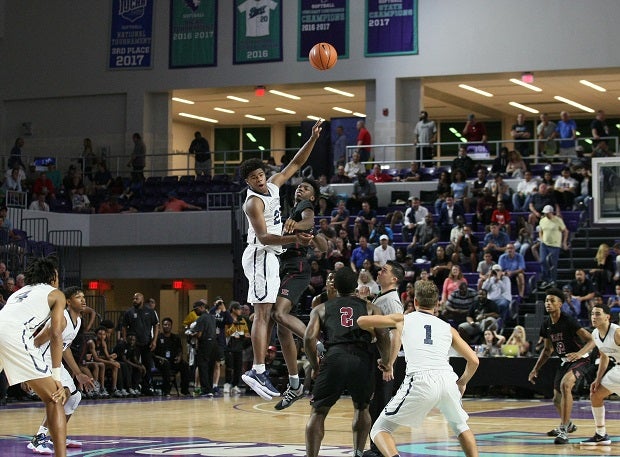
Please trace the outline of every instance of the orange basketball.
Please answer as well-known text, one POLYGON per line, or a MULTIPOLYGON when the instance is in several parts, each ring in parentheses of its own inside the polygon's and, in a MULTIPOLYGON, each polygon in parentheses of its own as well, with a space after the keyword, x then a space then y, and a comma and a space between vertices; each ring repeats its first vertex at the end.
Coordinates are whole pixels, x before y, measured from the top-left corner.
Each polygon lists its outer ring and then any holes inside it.
POLYGON ((330 43, 321 42, 312 47, 309 53, 309 60, 311 65, 318 70, 326 70, 332 68, 336 63, 338 58, 336 49, 330 43))

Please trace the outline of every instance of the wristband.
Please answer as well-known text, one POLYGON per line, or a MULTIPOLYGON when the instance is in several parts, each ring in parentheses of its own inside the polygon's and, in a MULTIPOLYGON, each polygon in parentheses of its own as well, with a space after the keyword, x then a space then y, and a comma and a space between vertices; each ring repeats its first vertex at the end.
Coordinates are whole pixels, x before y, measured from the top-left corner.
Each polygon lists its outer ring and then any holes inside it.
POLYGON ((61 372, 61 367, 51 368, 52 374, 52 378, 56 381, 61 381, 61 376, 62 370, 61 372))

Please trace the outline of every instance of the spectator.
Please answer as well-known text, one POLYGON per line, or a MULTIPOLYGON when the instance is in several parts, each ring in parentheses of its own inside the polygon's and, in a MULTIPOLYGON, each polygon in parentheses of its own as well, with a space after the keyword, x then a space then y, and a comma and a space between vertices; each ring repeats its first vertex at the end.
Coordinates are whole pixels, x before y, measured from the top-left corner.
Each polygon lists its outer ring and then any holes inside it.
POLYGON ((542 212, 544 216, 539 223, 540 255, 542 272, 541 277, 542 282, 540 287, 544 289, 555 286, 557 275, 557 266, 561 249, 568 250, 568 237, 569 233, 562 219, 558 216, 554 215, 554 211, 552 205, 548 205, 543 208, 542 212))
POLYGON ((502 175, 496 175, 493 181, 489 181, 486 186, 491 190, 491 194, 496 201, 501 199, 505 204, 507 208, 511 204, 511 189, 509 185, 505 182, 502 175))
POLYGON ((373 253, 374 259, 374 263, 377 268, 381 268, 387 261, 392 260, 392 261, 396 260, 396 254, 394 248, 387 243, 389 243, 389 239, 388 235, 384 234, 379 237, 380 245, 375 248, 373 253))
POLYGON ((204 302, 198 301, 193 304, 194 310, 198 316, 192 334, 196 336, 197 341, 196 362, 200 378, 201 391, 201 395, 210 398, 214 397, 212 383, 214 367, 217 362, 218 357, 217 353, 216 328, 216 323, 214 315, 206 311, 204 302))
POLYGON ((435 209, 435 214, 439 216, 441 209, 445 203, 445 199, 450 195, 452 191, 451 186, 451 179, 449 173, 445 171, 442 171, 439 177, 437 187, 437 198, 434 205, 435 209))
POLYGON ((325 174, 321 174, 318 181, 319 189, 319 196, 318 201, 319 211, 317 215, 325 216, 330 214, 334 206, 335 198, 335 192, 331 185, 327 182, 327 178, 325 174))
POLYGON ((146 147, 144 141, 139 133, 134 133, 132 136, 132 140, 134 144, 134 148, 127 166, 133 167, 132 168, 131 176, 135 178, 140 178, 144 181, 144 176, 143 171, 145 167, 146 163, 146 147))
POLYGON ((595 257, 596 264, 594 268, 590 269, 589 273, 597 290, 603 294, 611 292, 612 279, 614 274, 614 269, 612 257, 610 254, 610 247, 605 243, 600 244, 595 257))
POLYGON ((538 192, 534 193, 531 197, 529 208, 530 214, 528 217, 528 221, 532 226, 536 226, 544 215, 543 210, 549 206, 553 211, 555 206, 555 211, 559 214, 560 209, 556 202, 555 198, 553 195, 553 188, 544 183, 541 183, 538 188, 538 192))
POLYGON ((393 178, 390 174, 383 172, 381 166, 378 164, 374 164, 372 172, 365 178, 375 183, 379 183, 392 182, 393 178))
POLYGON ((358 132, 357 140, 358 152, 360 154, 360 158, 361 162, 366 162, 370 160, 371 154, 370 148, 366 147, 371 145, 371 136, 369 132, 365 126, 365 121, 359 120, 356 125, 358 132))
POLYGON ((607 146, 607 140, 601 138, 610 137, 610 131, 608 126, 605 121, 606 117, 604 110, 598 110, 595 119, 591 123, 591 131, 593 143, 594 148, 598 147, 601 143, 605 143, 607 146))
POLYGON ((50 208, 47 202, 46 203, 46 198, 47 194, 44 192, 37 194, 36 200, 33 200, 29 206, 28 210, 38 211, 42 211, 49 212, 50 208))
POLYGON ((504 336, 500 334, 494 329, 486 329, 483 334, 484 338, 481 347, 478 352, 478 355, 484 357, 495 357, 501 355, 501 348, 506 340, 504 336))
POLYGON ((576 173, 580 180, 574 202, 573 210, 581 210, 589 208, 592 200, 592 179, 591 172, 588 168, 580 166, 576 168, 576 173))
POLYGON ((555 180, 552 175, 551 170, 549 169, 551 165, 547 165, 542 178, 541 183, 542 183, 546 184, 549 188, 553 189, 555 185, 555 180))
POLYGON ((370 234, 374 229, 374 227, 377 221, 376 215, 376 211, 372 209, 368 201, 363 201, 361 204, 361 210, 359 211, 355 220, 353 231, 354 233, 354 238, 357 242, 361 236, 368 238, 370 234))
POLYGON ((470 308, 473 306, 477 296, 476 292, 468 287, 467 282, 460 282, 457 290, 454 291, 449 295, 442 313, 442 318, 450 322, 453 327, 458 328, 463 323, 467 321, 466 317, 469 313, 470 308))
POLYGON ((368 242, 374 247, 380 246, 380 237, 385 234, 388 238, 389 243, 393 243, 394 236, 393 232, 390 227, 386 226, 383 221, 379 221, 375 225, 368 238, 368 242))
POLYGON ((346 148, 348 144, 348 141, 343 126, 340 125, 336 127, 336 139, 333 143, 333 155, 336 165, 340 166, 345 164, 347 160, 347 152, 346 148))
POLYGON ((477 120, 473 113, 468 115, 468 119, 462 132, 463 137, 464 136, 468 143, 487 143, 487 133, 485 125, 481 122, 477 120))
POLYGON ((524 174, 524 179, 518 182, 516 192, 512 196, 512 209, 516 212, 529 210, 529 204, 531 199, 531 195, 535 192, 538 187, 538 180, 532 178, 532 171, 526 170, 524 174))
POLYGON ((229 311, 234 321, 230 324, 226 325, 225 330, 226 338, 228 339, 226 364, 229 368, 226 374, 226 383, 224 386, 224 393, 237 394, 241 393, 239 386, 243 367, 242 362, 243 351, 247 346, 251 344, 249 327, 247 322, 242 315, 242 308, 239 302, 234 301, 230 303, 229 311))
POLYGON ((460 266, 453 264, 451 268, 448 277, 444 281, 442 289, 441 301, 442 307, 444 307, 449 297, 454 291, 458 289, 460 284, 464 282, 467 286, 467 282, 464 278, 460 266))
POLYGON ((608 300, 608 305, 612 312, 619 312, 620 310, 620 284, 616 284, 615 287, 615 295, 610 296, 608 300))
POLYGON ((356 181, 354 183, 352 192, 347 203, 347 207, 352 211, 359 211, 364 201, 368 202, 372 209, 377 209, 378 203, 376 188, 375 183, 367 180, 364 174, 359 174, 356 181))
POLYGON ((456 158, 452 162, 451 167, 453 178, 455 177, 455 173, 459 170, 463 173, 463 181, 467 178, 473 176, 475 166, 475 162, 468 154, 467 148, 465 144, 460 144, 458 147, 458 153, 456 158))
MULTIPOLYGON (((139 395, 140 389, 140 385, 148 368, 141 363, 139 350, 136 344, 136 335, 132 332, 127 332, 127 341, 119 341, 114 351, 118 361, 121 366, 121 375, 119 376, 120 392, 121 396, 135 395, 139 395), (127 368, 123 371, 123 365, 127 368), (120 347, 124 348, 121 351, 120 347)), ((169 397, 169 385, 167 392, 164 388, 163 394, 169 397)))
POLYGON ((477 237, 472 231, 471 227, 465 225, 461 235, 457 235, 455 247, 454 251, 450 257, 451 257, 453 263, 462 264, 469 263, 473 269, 477 264, 479 244, 479 241, 477 237))
POLYGON ((428 112, 424 110, 420 112, 419 119, 414 129, 413 144, 417 151, 417 158, 423 164, 425 160, 429 160, 433 158, 434 154, 434 146, 437 136, 437 128, 435 122, 428 119, 428 112))
POLYGON ((374 259, 374 250, 368 245, 367 238, 362 235, 359 239, 359 246, 355 248, 352 252, 350 265, 352 270, 357 273, 362 267, 363 261, 367 259, 372 263, 374 259))
POLYGON ((357 179, 360 174, 366 176, 366 169, 364 165, 360 161, 360 156, 359 152, 354 152, 351 157, 351 159, 345 166, 344 171, 346 175, 349 179, 353 180, 357 179))
POLYGON ((412 196, 408 199, 410 203, 410 207, 405 211, 403 220, 402 233, 403 241, 411 241, 415 232, 417 229, 418 225, 423 224, 428 213, 428 209, 422 205, 419 197, 412 196))
POLYGON ((426 214, 424 222, 417 225, 412 241, 407 248, 407 252, 417 259, 423 257, 432 258, 435 251, 436 245, 440 238, 439 228, 434 224, 434 220, 432 214, 426 214))
POLYGON ((505 343, 507 345, 514 345, 518 347, 518 356, 524 357, 528 355, 530 346, 530 343, 527 339, 526 331, 524 327, 520 325, 516 325, 514 328, 512 333, 505 343))
POLYGON ((38 178, 33 185, 32 191, 34 195, 38 195, 43 193, 49 197, 47 198, 54 198, 55 193, 56 191, 51 180, 47 176, 45 172, 41 172, 38 178))
POLYGON ((492 214, 496 206, 497 199, 492 196, 490 188, 486 187, 482 190, 482 195, 477 200, 475 213, 472 218, 472 227, 474 230, 478 230, 480 223, 482 226, 482 230, 487 231, 489 230, 489 225, 491 221, 492 214))
POLYGON ((337 206, 331 213, 331 219, 329 225, 336 230, 344 229, 344 230, 348 231, 348 225, 350 213, 345 204, 345 200, 339 200, 337 206))
POLYGON ((514 179, 520 179, 524 177, 524 174, 527 169, 527 166, 521 155, 519 151, 514 150, 509 152, 508 158, 509 158, 507 166, 505 171, 507 176, 514 179))
POLYGON ((494 301, 498 306, 500 317, 502 317, 505 323, 508 316, 508 312, 512 299, 510 280, 504 274, 502 267, 499 265, 494 265, 491 270, 491 276, 483 283, 482 288, 487 291, 489 299, 494 301))
POLYGON ((440 240, 445 242, 449 240, 451 230, 456 223, 456 218, 461 215, 463 218, 465 213, 462 207, 456 205, 453 197, 450 195, 446 197, 445 206, 442 207, 439 214, 438 223, 440 234, 440 240))
POLYGON ((344 165, 338 165, 336 169, 336 173, 331 177, 330 182, 332 184, 338 184, 349 183, 351 182, 351 178, 346 174, 344 165))
POLYGON ((83 186, 77 189, 76 193, 72 196, 71 200, 72 206, 72 211, 75 213, 86 213, 91 214, 95 212, 95 208, 91 207, 91 202, 87 195, 84 194, 85 190, 83 186))
POLYGON ((358 281, 357 290, 359 294, 364 296, 370 301, 380 294, 380 289, 378 284, 373 277, 372 273, 368 270, 364 269, 361 269, 358 275, 358 281))
POLYGON ((25 170, 27 168, 22 161, 22 149, 24 145, 24 141, 22 137, 18 137, 15 141, 13 147, 10 152, 9 157, 7 164, 7 168, 10 169, 14 168, 17 166, 25 170))
POLYGON ((554 140, 556 127, 555 123, 549 120, 547 113, 543 113, 539 116, 541 121, 537 127, 537 138, 540 140, 539 145, 539 151, 541 151, 543 155, 550 157, 554 156, 557 152, 557 144, 554 140))
POLYGON ((571 157, 575 155, 576 137, 576 122, 570 118, 569 113, 563 110, 560 114, 561 119, 557 124, 556 129, 554 134, 554 138, 560 138, 560 156, 565 157, 571 157))
POLYGON ((521 254, 516 252, 515 244, 509 242, 506 246, 506 252, 499 257, 498 263, 502 268, 504 272, 504 275, 508 277, 512 283, 516 285, 518 291, 518 295, 523 299, 525 295, 525 262, 524 258, 521 254))
POLYGON ((455 224, 450 232, 449 239, 449 243, 446 248, 446 255, 452 259, 453 263, 458 264, 460 263, 459 251, 457 248, 457 244, 462 237, 464 233, 465 223, 465 219, 463 215, 458 215, 455 220, 455 224))
POLYGON ((220 295, 215 300, 214 304, 209 311, 214 317, 216 324, 216 330, 217 350, 216 361, 213 367, 212 390, 214 396, 221 396, 219 384, 221 370, 225 368, 226 353, 227 347, 225 331, 226 325, 229 325, 233 323, 233 318, 227 308, 224 301, 220 295))
POLYGON ((521 255, 525 259, 529 250, 532 254, 532 256, 536 261, 540 261, 536 250, 532 249, 535 244, 532 237, 532 234, 527 227, 520 228, 515 242, 514 243, 515 248, 521 255))
POLYGON ((570 174, 570 168, 565 167, 555 182, 554 189, 554 194, 557 202, 562 210, 572 210, 573 205, 576 195, 578 183, 570 174))
POLYGON ((175 191, 170 191, 167 196, 167 200, 161 205, 155 208, 155 211, 160 212, 181 212, 187 210, 203 210, 199 206, 193 205, 188 203, 181 199, 177 198, 177 195, 175 191))
POLYGON ((451 272, 452 264, 451 260, 447 257, 443 246, 436 246, 435 253, 431 261, 429 274, 429 278, 438 286, 438 290, 442 289, 445 281, 451 272))
POLYGON ((156 347, 154 353, 154 358, 155 366, 162 372, 163 384, 163 389, 164 396, 170 392, 170 379, 171 375, 177 372, 180 374, 180 382, 181 394, 185 396, 189 395, 189 365, 183 358, 183 351, 180 337, 172 331, 173 322, 171 318, 167 317, 162 320, 161 326, 162 330, 156 341, 156 347))
POLYGON ((500 225, 496 222, 491 222, 490 227, 490 232, 485 235, 483 242, 483 252, 491 254, 494 260, 496 260, 506 251, 506 247, 510 240, 508 234, 505 232, 500 230, 500 225))
POLYGON ((453 174, 453 179, 451 185, 450 184, 452 195, 457 206, 461 206, 465 213, 470 211, 470 203, 468 183, 465 181, 466 177, 462 169, 457 169, 453 174))
POLYGON ((511 213, 506 208, 503 200, 498 199, 496 209, 492 211, 491 219, 491 223, 495 223, 499 226, 500 230, 504 232, 510 237, 511 231, 511 213))
POLYGON ((405 172, 401 174, 401 180, 408 182, 418 182, 422 180, 422 176, 419 171, 419 167, 417 162, 412 162, 409 169, 405 172))
POLYGON ((494 176, 505 173, 506 169, 508 165, 508 148, 504 147, 501 147, 498 156, 493 160, 491 170, 491 174, 494 176))
POLYGON ((201 132, 197 131, 194 134, 194 138, 189 147, 189 153, 194 154, 195 162, 195 171, 197 176, 203 175, 211 175, 211 160, 210 147, 207 139, 201 136, 201 132))
POLYGON ((574 278, 570 283, 572 290, 573 297, 577 299, 582 304, 582 312, 580 317, 585 317, 589 316, 591 305, 590 301, 593 299, 597 291, 592 281, 586 275, 585 271, 579 268, 575 270, 574 278))
POLYGON ((329 261, 329 269, 334 270, 336 262, 340 262, 346 265, 350 263, 350 259, 351 253, 344 241, 342 237, 337 237, 334 242, 334 246, 332 249, 328 250, 327 257, 329 261))
MULTIPOLYGON (((122 397, 123 395, 117 388, 118 376, 120 365, 119 361, 116 360, 118 354, 110 354, 108 350, 106 339, 107 339, 107 332, 105 327, 99 327, 96 332, 96 339, 92 339, 87 342, 88 350, 92 357, 92 361, 105 364, 105 371, 109 372, 111 380, 111 387, 112 395, 116 397, 122 397)), ((101 385, 100 395, 109 396, 105 386, 101 385)))
POLYGON ((71 195, 80 187, 85 185, 83 181, 83 176, 80 170, 78 170, 75 166, 71 165, 68 170, 67 173, 63 179, 63 184, 64 190, 66 195, 71 195))
MULTIPOLYGON (((517 121, 513 125, 511 129, 511 137, 516 140, 530 140, 532 137, 532 132, 529 125, 525 122, 525 118, 522 112, 517 115, 517 121)), ((518 141, 514 143, 514 149, 519 152, 520 156, 529 157, 531 150, 531 143, 528 141, 518 141)))
POLYGON ((3 186, 2 186, 4 191, 14 191, 21 192, 23 191, 22 184, 23 179, 25 179, 25 175, 22 169, 18 167, 14 167, 9 169, 10 173, 5 174, 5 180, 3 186))
POLYGON ((481 289, 477 292, 477 297, 470 307, 465 322, 459 325, 458 330, 462 338, 471 345, 478 343, 481 336, 488 329, 497 328, 497 320, 499 316, 497 304, 493 301, 487 299, 487 290, 481 289))
POLYGON ((573 296, 572 290, 572 286, 568 284, 563 286, 562 291, 564 295, 564 300, 561 309, 561 311, 575 319, 579 319, 582 313, 582 307, 581 303, 577 298, 573 296))
POLYGON ((476 208, 477 203, 477 199, 481 197, 483 193, 483 191, 487 184, 487 169, 482 166, 477 168, 476 175, 476 179, 472 184, 472 198, 471 207, 476 208))

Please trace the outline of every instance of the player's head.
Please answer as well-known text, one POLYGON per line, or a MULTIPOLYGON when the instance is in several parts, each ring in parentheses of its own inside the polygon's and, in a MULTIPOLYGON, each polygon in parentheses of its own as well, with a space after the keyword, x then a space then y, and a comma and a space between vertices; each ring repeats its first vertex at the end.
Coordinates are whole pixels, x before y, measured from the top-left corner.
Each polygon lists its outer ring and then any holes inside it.
POLYGON ((318 183, 314 179, 308 178, 304 178, 297 188, 295 194, 295 199, 298 201, 307 200, 316 203, 320 194, 320 189, 318 183))
POLYGON ((66 299, 68 300, 74 296, 78 294, 83 292, 82 288, 77 286, 71 286, 63 290, 66 299))
POLYGON ((555 311, 560 309, 565 297, 563 293, 560 289, 556 288, 550 288, 545 291, 546 298, 545 299, 545 309, 549 312, 555 311))
POLYGON ((349 295, 355 292, 358 283, 357 279, 357 275, 351 268, 347 267, 343 267, 336 271, 334 275, 334 285, 338 293, 338 295, 342 296, 349 295))
POLYGON ((591 317, 592 326, 595 327, 608 324, 611 320, 611 312, 610 308, 607 304, 601 303, 593 306, 592 308, 590 317, 591 317))
POLYGON ((253 172, 260 169, 265 173, 265 165, 262 160, 257 158, 253 158, 245 161, 240 165, 239 170, 240 177, 245 180, 247 180, 248 176, 253 172))
POLYGON ((438 290, 436 286, 433 281, 417 281, 414 286, 415 288, 415 302, 416 306, 422 309, 429 310, 433 310, 437 306, 438 302, 438 290))
POLYGON ((37 284, 48 284, 56 287, 58 284, 57 260, 53 257, 42 257, 35 259, 29 263, 24 272, 25 278, 25 283, 30 285, 37 284))

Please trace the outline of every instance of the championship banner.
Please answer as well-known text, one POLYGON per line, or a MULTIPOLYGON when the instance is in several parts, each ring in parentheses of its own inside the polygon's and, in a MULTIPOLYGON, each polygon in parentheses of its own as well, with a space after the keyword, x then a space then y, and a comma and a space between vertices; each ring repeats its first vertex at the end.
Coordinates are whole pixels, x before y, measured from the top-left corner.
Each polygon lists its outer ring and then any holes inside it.
POLYGON ((110 42, 109 69, 134 69, 151 68, 152 42, 153 7, 154 0, 112 0, 112 10, 110 42))
POLYGON ((233 64, 257 63, 275 61, 281 61, 283 57, 282 46, 282 0, 234 0, 233 6, 234 10, 234 32, 233 55, 233 64))
POLYGON ((215 66, 217 62, 217 0, 171 0, 170 23, 169 68, 181 68, 215 66))
POLYGON ((418 54, 417 0, 366 0, 366 39, 365 56, 376 56, 418 54))
POLYGON ((307 60, 311 48, 317 43, 326 42, 334 46, 338 53, 338 59, 348 58, 348 0, 299 0, 299 16, 298 61, 307 60))

